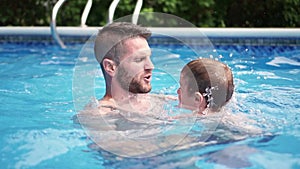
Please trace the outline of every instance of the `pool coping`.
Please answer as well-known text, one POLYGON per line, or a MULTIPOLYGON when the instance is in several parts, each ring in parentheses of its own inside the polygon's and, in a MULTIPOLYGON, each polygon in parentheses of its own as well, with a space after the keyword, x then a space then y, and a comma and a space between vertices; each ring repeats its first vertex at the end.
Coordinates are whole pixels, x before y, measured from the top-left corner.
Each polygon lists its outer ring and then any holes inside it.
MULTIPOLYGON (((158 38, 163 38, 163 35, 167 35, 170 37, 176 37, 189 39, 192 43, 203 43, 199 42, 199 38, 207 37, 215 44, 244 44, 259 45, 263 44, 270 45, 300 45, 300 28, 176 28, 172 27, 167 28, 157 27, 151 27, 149 28, 153 33, 152 38, 156 40, 152 41, 155 43, 160 43, 163 41, 158 38)), ((0 27, 0 42, 17 42, 28 41, 28 40, 37 42, 40 41, 49 41, 53 42, 53 40, 50 27, 12 27, 8 26, 6 27, 0 27)), ((85 41, 92 35, 96 34, 103 27, 62 27, 58 26, 57 29, 58 34, 60 35, 63 41, 71 42, 72 41, 85 41)), ((168 40, 162 40, 168 43, 172 43, 172 41, 168 40)))
MULTIPOLYGON (((209 37, 285 37, 300 38, 300 28, 174 28, 150 27, 149 29, 154 32, 157 32, 162 34, 166 34, 174 36, 194 36, 195 32, 201 31, 205 35, 209 37)), ((0 36, 3 35, 51 35, 50 27, 0 27, 0 36)), ((99 30, 103 27, 57 27, 58 33, 62 36, 91 36, 99 30)))

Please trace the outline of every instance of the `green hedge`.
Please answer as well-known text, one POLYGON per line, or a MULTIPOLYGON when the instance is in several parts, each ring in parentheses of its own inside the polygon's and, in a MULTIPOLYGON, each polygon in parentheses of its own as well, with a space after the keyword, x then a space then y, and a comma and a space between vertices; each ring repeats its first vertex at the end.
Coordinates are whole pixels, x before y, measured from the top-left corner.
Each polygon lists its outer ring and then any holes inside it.
MULTIPOLYGON (((300 27, 300 0, 195 0, 144 0, 142 10, 146 12, 159 12, 172 14, 181 17, 199 27, 300 27)), ((0 22, 2 26, 47 26, 50 24, 52 9, 57 0, 1 0, 0 22)), ((87 0, 69 0, 64 3, 57 16, 57 25, 70 26, 79 26, 81 15, 87 0)), ((113 1, 101 0, 93 0, 93 5, 87 20, 87 26, 104 26, 107 22, 109 4, 113 1)), ((116 18, 132 14, 137 0, 121 0, 115 13, 116 18)))

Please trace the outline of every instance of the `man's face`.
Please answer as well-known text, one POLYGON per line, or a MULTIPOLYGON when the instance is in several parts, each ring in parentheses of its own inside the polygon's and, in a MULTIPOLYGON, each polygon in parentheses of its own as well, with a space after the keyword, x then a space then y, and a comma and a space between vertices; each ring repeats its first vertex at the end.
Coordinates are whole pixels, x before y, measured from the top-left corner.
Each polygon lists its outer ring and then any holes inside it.
POLYGON ((151 91, 151 83, 152 71, 154 67, 152 61, 150 60, 151 52, 150 48, 146 40, 140 37, 137 37, 126 40, 123 47, 125 52, 121 57, 116 76, 118 82, 123 89, 132 93, 147 93, 151 91))

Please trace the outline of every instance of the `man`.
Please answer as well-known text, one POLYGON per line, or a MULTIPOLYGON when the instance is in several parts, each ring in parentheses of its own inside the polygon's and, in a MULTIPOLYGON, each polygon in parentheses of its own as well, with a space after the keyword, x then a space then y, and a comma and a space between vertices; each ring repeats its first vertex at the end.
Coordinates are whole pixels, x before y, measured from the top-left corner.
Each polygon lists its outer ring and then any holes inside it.
POLYGON ((99 102, 99 106, 103 108, 101 113, 107 112, 106 108, 112 108, 121 105, 131 106, 135 105, 138 107, 129 107, 132 109, 142 109, 148 105, 147 100, 141 99, 138 94, 144 94, 151 91, 151 83, 152 71, 154 67, 150 59, 151 51, 146 39, 151 36, 151 32, 147 29, 131 23, 123 22, 116 22, 106 26, 101 30, 99 32, 96 39, 94 48, 97 61, 99 62, 106 82, 106 89, 104 97, 99 102))
MULTIPOLYGON (((199 138, 186 137, 191 128, 195 123, 195 118, 185 118, 181 121, 175 120, 174 122, 168 117, 173 112, 169 110, 163 111, 169 106, 165 106, 168 102, 165 100, 166 96, 159 97, 155 95, 148 96, 147 93, 151 91, 151 81, 152 71, 154 67, 150 59, 151 51, 146 40, 151 34, 147 29, 128 23, 112 23, 101 30, 98 35, 95 42, 95 53, 97 61, 99 62, 106 82, 106 90, 103 98, 97 101, 98 108, 94 109, 96 107, 87 108, 83 113, 78 116, 80 122, 88 131, 89 135, 93 141, 103 149, 109 152, 126 157, 150 157, 162 153, 175 147, 179 150, 189 145, 204 144, 199 142, 199 138), (153 105, 151 110, 151 102, 153 105)), ((185 97, 179 97, 181 104, 185 105, 185 97)), ((185 94, 184 86, 181 84, 181 94, 185 94)), ((215 104, 217 97, 213 94, 215 104)), ((182 78, 190 74, 183 74, 182 78)), ((212 83, 212 88, 217 84, 212 83)), ((173 113, 177 116, 177 111, 173 113)), ((196 88, 193 93, 197 92, 196 88)), ((223 77, 222 73, 219 77, 223 77)), ((231 96, 228 95, 229 100, 231 96)), ((195 78, 192 74, 191 77, 195 78)))

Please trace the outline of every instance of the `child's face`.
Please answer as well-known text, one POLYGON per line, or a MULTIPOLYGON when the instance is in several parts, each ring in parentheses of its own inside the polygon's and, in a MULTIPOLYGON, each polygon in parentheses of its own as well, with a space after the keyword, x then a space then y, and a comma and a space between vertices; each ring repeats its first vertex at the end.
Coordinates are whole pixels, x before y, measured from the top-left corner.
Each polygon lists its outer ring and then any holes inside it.
POLYGON ((193 94, 191 95, 188 90, 190 86, 189 87, 187 83, 187 79, 185 79, 181 74, 180 79, 180 86, 177 91, 179 101, 179 105, 180 107, 192 110, 195 110, 197 107, 195 103, 195 96, 193 94))

